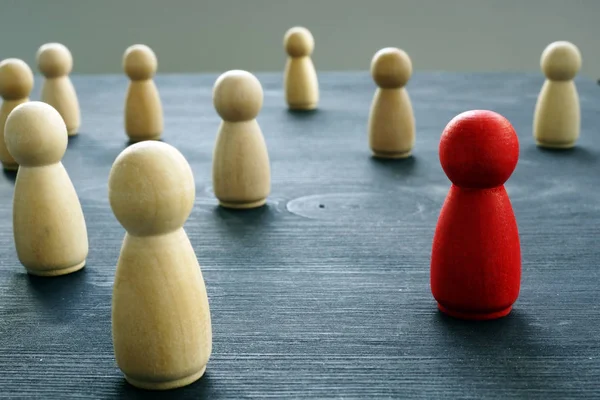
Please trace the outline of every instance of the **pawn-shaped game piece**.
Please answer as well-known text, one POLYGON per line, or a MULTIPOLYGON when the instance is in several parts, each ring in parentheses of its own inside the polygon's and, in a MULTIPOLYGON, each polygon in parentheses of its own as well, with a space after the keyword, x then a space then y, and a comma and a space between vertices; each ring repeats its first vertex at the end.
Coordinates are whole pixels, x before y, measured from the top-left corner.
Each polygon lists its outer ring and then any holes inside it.
POLYGON ((84 267, 88 253, 88 239, 86 225, 78 196, 68 174, 61 161, 67 148, 68 136, 66 126, 60 114, 51 106, 43 102, 33 101, 19 105, 8 116, 5 129, 5 139, 8 150, 20 166, 16 178, 13 203, 13 223, 14 237, 18 258, 30 274, 42 276, 56 276, 68 274, 79 270, 84 267))
POLYGON ((314 39, 310 31, 303 27, 293 27, 287 31, 284 37, 284 46, 288 56, 284 76, 284 84, 286 100, 290 109, 295 110, 312 110, 317 108, 319 97, 319 91, 317 75, 311 56, 314 49, 314 39))
POLYGON ((62 117, 65 122, 69 136, 77 135, 80 125, 80 108, 76 92, 69 76, 73 67, 73 59, 71 53, 63 44, 57 43, 49 43, 41 46, 38 50, 36 57, 38 68, 41 73, 45 78, 42 86, 41 95, 41 101, 45 102, 55 108, 62 117))
POLYGON ((256 119, 263 105, 263 92, 261 84, 255 76, 249 72, 238 70, 233 70, 224 73, 216 80, 213 90, 213 100, 214 106, 222 121, 218 131, 213 157, 213 180, 214 194, 218 198, 220 205, 227 208, 246 209, 259 207, 265 204, 270 191, 270 164, 266 144, 260 127, 256 119))
POLYGON ((125 131, 132 143, 145 140, 160 140, 163 130, 163 110, 158 90, 153 79, 157 69, 157 59, 154 52, 146 45, 137 44, 129 47, 125 52, 123 59, 123 68, 130 80, 126 95, 125 110, 125 131))
POLYGON ((405 87, 412 74, 412 64, 410 58, 403 50, 395 48, 385 48, 378 51, 374 56, 371 63, 371 74, 378 87, 374 96, 369 114, 368 129, 369 145, 374 156, 380 158, 405 158, 410 156, 415 142, 415 122, 411 100, 405 87))
POLYGON ((430 283, 432 292, 440 310, 448 315, 463 319, 482 320, 494 319, 508 315, 519 294, 521 274, 521 254, 518 228, 510 200, 504 185, 516 167, 519 154, 519 144, 517 136, 509 121, 495 112, 483 110, 463 112, 451 120, 443 131, 439 147, 439 155, 442 168, 452 183, 440 213, 433 240, 430 283))
POLYGON ((210 310, 203 276, 192 245, 183 227, 192 210, 195 199, 195 181, 190 166, 182 154, 171 145, 157 141, 145 141, 128 146, 114 161, 109 177, 109 199, 114 215, 126 231, 117 264, 112 296, 112 336, 116 362, 130 384, 142 389, 167 390, 189 385, 203 376, 212 351, 212 334, 210 310))
POLYGON ((12 58, 3 60, 0 64, 0 96, 4 99, 0 108, 0 159, 4 169, 14 171, 18 170, 19 165, 8 151, 4 138, 5 125, 7 117, 14 108, 23 103, 29 101, 29 97, 34 85, 34 78, 33 73, 29 66, 22 60, 12 58))
POLYGON ((581 55, 578 48, 571 43, 564 41, 559 41, 550 44, 543 52, 541 58, 541 68, 546 77, 545 81, 539 94, 535 110, 533 126, 533 134, 538 146, 548 148, 565 149, 574 147, 580 133, 580 109, 579 98, 574 79, 581 67, 581 55))

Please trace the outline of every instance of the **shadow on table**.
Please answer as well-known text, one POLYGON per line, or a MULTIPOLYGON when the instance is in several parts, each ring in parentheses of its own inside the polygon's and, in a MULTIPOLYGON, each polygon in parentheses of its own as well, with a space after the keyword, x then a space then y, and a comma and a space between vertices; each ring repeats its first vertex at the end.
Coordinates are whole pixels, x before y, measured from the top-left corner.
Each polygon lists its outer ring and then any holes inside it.
POLYGON ((72 149, 70 148, 76 147, 82 134, 85 135, 85 133, 78 133, 77 135, 71 136, 68 137, 67 148, 68 149, 72 149))
POLYGON ((233 241, 238 244, 235 246, 240 249, 245 249, 246 257, 262 260, 266 257, 270 258, 278 253, 272 249, 274 245, 270 228, 275 224, 278 212, 276 204, 269 203, 259 208, 243 210, 231 210, 219 206, 215 207, 210 217, 213 221, 213 236, 222 238, 225 243, 233 241))
POLYGON ((417 158, 413 155, 407 158, 397 159, 385 159, 372 156, 370 158, 370 164, 378 174, 383 173, 396 177, 412 175, 419 165, 417 158))
POLYGON ((17 172, 19 171, 9 171, 5 169, 3 169, 3 173, 4 175, 7 179, 8 180, 14 183, 16 180, 17 172))
POLYGON ((598 159, 598 155, 591 151, 580 145, 576 145, 575 147, 568 149, 555 149, 540 147, 534 144, 526 148, 524 152, 526 156, 538 156, 543 155, 548 157, 565 158, 571 158, 584 163, 595 163, 598 159))
POLYGON ((230 209, 216 205, 214 209, 214 215, 217 219, 228 222, 238 222, 247 225, 255 226, 263 224, 267 224, 275 220, 277 212, 277 205, 267 202, 264 206, 251 209, 230 209))
POLYGON ((315 116, 319 114, 320 112, 319 108, 318 108, 311 110, 294 110, 287 108, 286 111, 287 115, 288 115, 295 119, 308 119, 315 116))
POLYGON ((27 274, 27 284, 30 294, 39 302, 37 303, 43 311, 54 314, 56 319, 65 322, 74 321, 81 317, 81 309, 82 305, 87 303, 85 299, 88 292, 85 282, 86 276, 86 266, 83 269, 66 275, 54 277, 43 277, 27 274))
POLYGON ((199 400, 208 399, 218 399, 213 383, 208 369, 204 376, 197 381, 185 387, 177 389, 162 391, 152 391, 139 389, 131 385, 123 378, 117 389, 117 398, 122 399, 167 399, 171 400, 188 399, 195 399, 199 400))
POLYGON ((166 143, 162 137, 158 139, 136 140, 130 140, 132 139, 126 140, 124 142, 124 149, 130 146, 141 142, 144 141, 161 142, 166 143))
POLYGON ((565 388, 565 384, 578 374, 572 370, 565 374, 566 369, 557 365, 567 354, 568 350, 559 348, 543 339, 549 337, 548 332, 544 332, 542 327, 532 324, 525 315, 517 310, 514 310, 506 317, 490 321, 465 321, 450 317, 438 311, 434 318, 434 325, 438 327, 446 347, 451 349, 449 362, 452 373, 457 374, 468 370, 469 378, 482 385, 491 384, 490 377, 494 378, 492 384, 509 387, 514 390, 533 390, 536 386, 548 392, 555 392, 565 388), (555 373, 558 370, 563 371, 562 376, 558 377, 555 373))
POLYGON ((262 232, 275 222, 277 210, 275 205, 268 203, 261 207, 253 209, 241 210, 229 209, 218 206, 214 208, 213 217, 220 227, 226 232, 228 237, 241 240, 248 245, 256 246, 264 241, 264 236, 262 232))

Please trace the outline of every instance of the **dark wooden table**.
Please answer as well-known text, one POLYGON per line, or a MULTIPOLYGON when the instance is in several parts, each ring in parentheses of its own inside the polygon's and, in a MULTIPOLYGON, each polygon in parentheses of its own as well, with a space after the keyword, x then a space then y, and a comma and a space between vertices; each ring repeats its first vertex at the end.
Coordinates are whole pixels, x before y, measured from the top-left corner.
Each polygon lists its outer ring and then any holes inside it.
MULTIPOLYGON (((418 125, 414 157, 403 161, 376 161, 370 157, 366 129, 368 113, 375 87, 368 73, 320 73, 321 108, 315 113, 289 113, 284 105, 281 74, 257 74, 265 90, 265 104, 258 119, 267 142, 272 165, 272 193, 265 208, 239 213, 218 208, 211 187, 211 158, 219 121, 211 100, 212 84, 218 75, 158 76, 156 81, 163 100, 166 126, 164 140, 180 149, 192 166, 197 184, 196 204, 186 228, 201 264, 209 295, 214 333, 213 352, 205 377, 185 389, 158 394, 134 389, 126 383, 114 360, 110 322, 112 281, 124 231, 113 216, 107 198, 107 179, 113 159, 128 145, 123 129, 124 76, 73 76, 82 107, 82 133, 70 141, 64 163, 78 191, 89 229, 90 251, 86 269, 61 278, 38 278, 26 275, 16 256, 11 229, 14 176, 0 175, 0 398, 233 398, 374 398, 600 398, 600 89, 592 79, 577 80, 582 110, 582 132, 576 148, 568 152, 538 150, 531 134, 534 105, 543 81, 541 74, 478 74, 416 73, 408 85, 418 125), (493 109, 510 119, 519 134, 521 149, 519 165, 507 184, 521 233, 523 269, 521 295, 507 319, 469 324, 439 314, 429 288, 430 250, 438 213, 450 186, 437 157, 438 140, 444 126, 455 114, 474 108, 493 109)), ((31 99, 39 99, 40 76, 31 99)))

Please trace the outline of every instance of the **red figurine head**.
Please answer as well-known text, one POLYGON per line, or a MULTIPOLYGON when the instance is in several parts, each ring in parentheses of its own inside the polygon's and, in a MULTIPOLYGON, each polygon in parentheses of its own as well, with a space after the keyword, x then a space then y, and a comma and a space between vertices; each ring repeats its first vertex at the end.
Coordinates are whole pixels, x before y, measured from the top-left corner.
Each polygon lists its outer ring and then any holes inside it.
POLYGON ((510 122, 500 114, 487 110, 473 110, 459 114, 448 123, 442 134, 439 147, 439 155, 442 168, 450 180, 459 187, 480 189, 497 187, 504 184, 512 174, 518 162, 519 150, 519 142, 515 131, 510 122))

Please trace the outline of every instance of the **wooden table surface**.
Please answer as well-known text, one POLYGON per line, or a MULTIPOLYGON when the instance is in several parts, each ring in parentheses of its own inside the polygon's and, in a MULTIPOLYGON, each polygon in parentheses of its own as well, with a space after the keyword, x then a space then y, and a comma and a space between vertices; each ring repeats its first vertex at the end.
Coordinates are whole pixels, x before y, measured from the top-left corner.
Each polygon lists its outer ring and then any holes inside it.
MULTIPOLYGON (((358 73, 320 73, 321 101, 317 113, 288 113, 283 98, 281 73, 257 74, 265 91, 264 106, 258 118, 270 153, 273 189, 266 207, 246 212, 220 210, 211 190, 212 153, 219 121, 210 96, 216 75, 159 75, 156 80, 165 108, 165 141, 177 147, 192 165, 197 186, 196 204, 186 225, 206 281, 213 324, 213 352, 204 378, 181 390, 159 393, 139 391, 127 384, 115 363, 111 338, 111 293, 116 263, 124 231, 112 214, 107 197, 107 179, 113 159, 128 145, 123 129, 123 106, 127 79, 123 76, 72 76, 82 107, 81 135, 70 140, 64 163, 79 194, 89 231, 90 251, 87 266, 81 272, 58 278, 38 278, 26 275, 16 256, 12 235, 12 200, 14 176, 0 174, 0 397, 60 399, 153 398, 235 399, 264 398, 335 398, 339 399, 436 398, 600 398, 600 89, 592 79, 577 79, 582 111, 582 132, 576 149, 560 152, 537 149, 532 136, 533 108, 544 78, 539 74, 487 74, 415 73, 408 86, 418 123, 414 157, 403 161, 376 161, 369 156, 366 125, 375 85, 366 71, 358 73), (429 263, 433 232, 449 183, 439 164, 437 149, 440 132, 451 118, 462 111, 484 108, 500 112, 512 122, 520 138, 520 162, 507 184, 521 233, 523 275, 520 295, 510 316, 492 322, 466 323, 439 314, 429 288, 429 263)), ((40 76, 31 99, 39 100, 40 76)))

